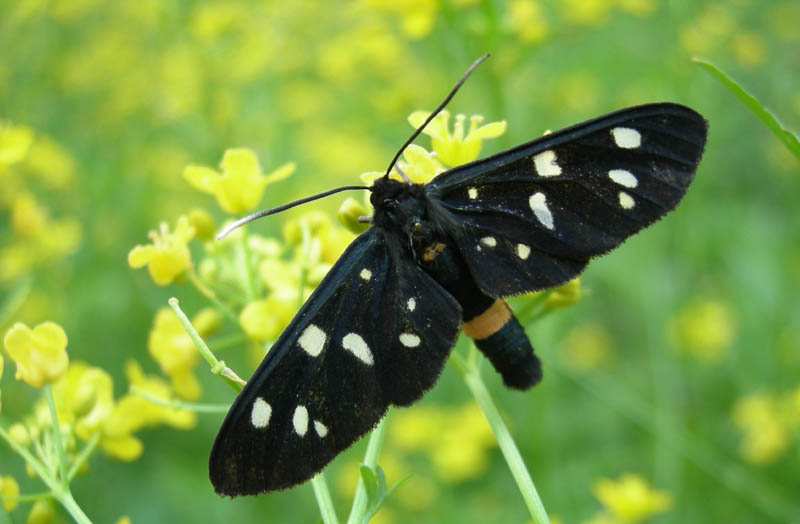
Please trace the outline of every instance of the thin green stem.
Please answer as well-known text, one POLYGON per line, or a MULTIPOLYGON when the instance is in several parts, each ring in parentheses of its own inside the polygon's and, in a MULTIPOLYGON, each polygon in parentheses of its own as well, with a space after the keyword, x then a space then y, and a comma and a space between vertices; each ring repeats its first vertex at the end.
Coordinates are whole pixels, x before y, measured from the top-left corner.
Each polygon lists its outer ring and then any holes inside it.
MULTIPOLYGON (((481 378, 476 359, 469 355, 466 360, 454 352, 450 360, 464 380, 483 413, 493 432, 506 461, 527 506, 534 524, 549 524, 549 519, 538 493, 511 434, 489 392, 481 378)), ((471 344, 470 353, 477 353, 475 346, 471 344)))
POLYGON ((201 355, 211 368, 212 373, 221 376, 235 391, 240 392, 245 382, 237 376, 230 369, 226 367, 224 362, 217 359, 196 330, 180 307, 177 298, 172 297, 167 301, 179 319, 184 329, 190 337, 201 355))
POLYGON ((79 471, 80 469, 87 460, 98 444, 100 437, 100 433, 98 432, 93 434, 80 453, 73 462, 68 473, 68 479, 71 481, 79 471))
POLYGON ((243 226, 239 244, 240 252, 244 266, 245 288, 245 292, 249 300, 255 300, 258 296, 258 291, 256 287, 254 270, 250 256, 250 249, 247 243, 247 238, 248 238, 246 226, 243 226))
POLYGON ((12 439, 1 426, 0 428, 0 437, 18 454, 23 457, 25 461, 35 472, 49 487, 51 482, 55 483, 55 478, 54 480, 43 463, 32 454, 30 452, 26 447, 22 446, 12 439))
POLYGON ((214 291, 208 288, 200 279, 195 270, 193 265, 190 265, 186 272, 190 281, 197 290, 204 296, 221 312, 236 325, 238 322, 238 318, 233 310, 219 299, 214 291))
MULTIPOLYGON (((375 429, 371 433, 364 459, 363 464, 374 470, 377 464, 377 460, 383 443, 387 424, 385 423, 389 413, 380 421, 375 429)), ((367 510, 368 496, 362 479, 360 475, 357 487, 347 524, 359 524, 362 522, 367 510)))
POLYGON ((135 394, 145 399, 154 404, 165 407, 175 409, 181 409, 201 413, 226 413, 230 406, 225 404, 218 404, 196 403, 186 402, 176 399, 164 399, 136 386, 130 386, 130 392, 135 394))
POLYGON ((92 524, 91 520, 88 517, 83 511, 73 497, 70 491, 68 491, 62 494, 55 495, 56 498, 73 518, 74 520, 80 524, 92 524))
POLYGON ((322 519, 325 524, 338 524, 339 521, 334 508, 331 495, 324 477, 324 472, 320 472, 311 479, 311 484, 320 512, 322 519))
POLYGON ((60 427, 57 416, 54 398, 51 385, 48 382, 44 387, 45 394, 49 408, 54 440, 57 453, 57 457, 61 487, 65 493, 69 493, 69 478, 67 474, 67 458, 64 449, 60 427))

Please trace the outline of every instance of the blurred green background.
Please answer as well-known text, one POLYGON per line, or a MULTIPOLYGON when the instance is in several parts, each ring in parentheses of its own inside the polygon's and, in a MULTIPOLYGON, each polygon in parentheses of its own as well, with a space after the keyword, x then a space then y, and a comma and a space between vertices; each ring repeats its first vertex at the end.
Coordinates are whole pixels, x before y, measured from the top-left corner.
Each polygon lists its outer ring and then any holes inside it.
MULTIPOLYGON (((655 101, 674 101, 691 106, 709 119, 711 136, 695 182, 676 211, 610 255, 593 263, 582 277, 583 300, 532 325, 527 332, 544 361, 545 381, 525 394, 506 390, 487 365, 484 375, 509 424, 548 511, 563 523, 599 521, 605 510, 593 493, 597 480, 634 473, 671 497, 671 506, 647 522, 800 522, 800 292, 800 163, 732 95, 689 60, 694 55, 709 57, 796 129, 800 126, 800 6, 795 0, 739 1, 580 0, 538 1, 423 0, 327 2, 20 0, 0 3, 0 120, 32 130, 39 155, 15 165, 0 164, 0 291, 7 306, 2 331, 15 322, 57 321, 69 334, 69 358, 104 368, 114 379, 116 397, 128 390, 122 366, 133 357, 151 374, 159 372, 146 347, 155 312, 175 295, 190 315, 208 304, 190 285, 155 286, 144 270, 130 270, 125 259, 133 245, 147 243, 147 232, 199 206, 221 221, 226 217, 211 197, 193 190, 181 175, 188 163, 216 166, 228 147, 251 147, 266 173, 289 161, 298 165, 292 178, 269 186, 260 207, 267 207, 338 185, 357 183, 361 172, 383 169, 411 129, 405 119, 413 110, 433 108, 468 65, 485 51, 493 54, 450 104, 449 111, 509 122, 507 134, 484 144, 484 155, 621 107, 655 101), (33 208, 36 227, 12 217, 33 208)), ((432 392, 410 410, 395 410, 382 460, 387 472, 415 473, 374 522, 525 522, 530 519, 498 449, 486 435, 466 387, 449 366, 432 392), (403 424, 419 424, 435 433, 427 420, 452 420, 454 449, 466 438, 483 441, 465 472, 450 475, 432 449, 403 447, 403 424)), ((139 433, 145 452, 134 462, 119 462, 95 453, 87 472, 73 482, 74 496, 94 522, 112 522, 124 514, 135 522, 315 522, 319 517, 310 486, 270 495, 232 500, 215 496, 207 477, 207 454, 223 415, 200 415, 197 427, 187 431, 161 427, 139 433)), ((40 393, 13 379, 13 363, 7 358, 2 387, 2 426, 25 418, 40 393)), ((341 517, 348 509, 363 441, 333 462, 326 474, 341 517)), ((40 492, 42 483, 26 477, 22 459, 0 445, 0 475, 14 475, 25 493, 40 492)), ((231 403, 233 392, 201 367, 202 402, 231 403)), ((250 230, 279 237, 283 222, 307 209, 255 223, 250 230)), ((245 377, 253 370, 245 351, 232 350, 223 357, 245 377)), ((333 216, 343 197, 310 205, 333 216)), ((13 522, 24 522, 28 504, 12 513, 13 522)), ((192 257, 201 258, 204 247, 194 240, 192 257)), ((235 333, 238 326, 227 321, 222 331, 235 333)))

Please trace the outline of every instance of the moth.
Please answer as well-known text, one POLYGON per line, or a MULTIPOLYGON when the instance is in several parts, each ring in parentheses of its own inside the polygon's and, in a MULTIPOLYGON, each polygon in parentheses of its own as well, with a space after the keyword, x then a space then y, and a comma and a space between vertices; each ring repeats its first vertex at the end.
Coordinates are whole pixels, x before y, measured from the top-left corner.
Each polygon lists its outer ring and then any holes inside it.
MULTIPOLYGON (((692 109, 668 102, 627 108, 554 132, 489 157, 450 169, 423 185, 391 179, 387 174, 369 187, 374 212, 370 227, 351 243, 269 351, 231 407, 216 438, 210 456, 210 479, 217 493, 230 496, 247 495, 288 488, 308 480, 376 425, 390 406, 409 406, 436 382, 460 331, 471 338, 510 388, 526 390, 542 379, 541 365, 523 329, 504 298, 556 286, 577 276, 592 258, 609 251, 674 208, 686 192, 702 156, 707 133, 707 121, 692 109)), ((269 214, 318 197, 354 187, 346 186, 259 214, 269 214)), ((428 120, 448 102, 477 61, 428 120)))

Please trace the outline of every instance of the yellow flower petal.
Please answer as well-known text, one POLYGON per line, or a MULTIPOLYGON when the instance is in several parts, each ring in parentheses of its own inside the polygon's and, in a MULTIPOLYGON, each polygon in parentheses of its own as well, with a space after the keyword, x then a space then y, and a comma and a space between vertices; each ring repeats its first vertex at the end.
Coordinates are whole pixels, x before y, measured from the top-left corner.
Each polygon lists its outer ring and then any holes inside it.
POLYGON ((194 188, 200 191, 213 194, 216 188, 216 182, 220 174, 214 170, 205 166, 195 165, 189 165, 184 169, 183 174, 184 179, 194 188))
POLYGON ((149 263, 155 253, 156 249, 153 245, 137 245, 128 253, 128 263, 131 268, 140 268, 149 263))
POLYGON ((225 151, 221 162, 220 167, 226 175, 235 176, 251 176, 261 174, 261 169, 257 158, 254 152, 245 148, 233 148, 225 151))
POLYGON ((40 387, 46 382, 53 382, 59 379, 66 370, 68 363, 68 356, 65 350, 67 343, 67 337, 65 331, 58 325, 50 321, 40 324, 32 330, 22 323, 17 323, 7 331, 3 342, 9 355, 17 365, 16 378, 24 381, 34 387, 40 387))
POLYGON ((296 164, 292 162, 285 164, 274 170, 270 173, 265 176, 266 183, 270 183, 277 182, 283 180, 287 178, 296 170, 296 164))
POLYGON ((12 511, 18 506, 19 490, 19 485, 13 477, 9 476, 0 477, 0 499, 2 499, 3 508, 8 512, 12 511))

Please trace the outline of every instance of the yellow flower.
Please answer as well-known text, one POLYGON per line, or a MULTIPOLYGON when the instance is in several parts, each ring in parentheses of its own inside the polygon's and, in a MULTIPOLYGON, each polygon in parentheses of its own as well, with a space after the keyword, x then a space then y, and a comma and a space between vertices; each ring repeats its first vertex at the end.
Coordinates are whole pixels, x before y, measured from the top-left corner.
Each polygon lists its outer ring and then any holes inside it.
POLYGON ((50 524, 56 521, 56 511, 50 499, 38 499, 32 506, 27 517, 26 524, 50 524))
MULTIPOLYGON (((113 382, 111 376, 103 369, 90 366, 83 362, 72 362, 69 366, 66 373, 54 386, 53 390, 59 423, 73 426, 76 435, 83 440, 87 440, 100 429, 110 414, 114 405, 113 392, 113 382)), ((46 408, 43 401, 41 407, 46 408)))
POLYGON ((437 12, 439 8, 439 2, 435 0, 370 0, 369 5, 394 13, 401 17, 401 27, 403 32, 409 39, 416 40, 420 39, 428 35, 433 28, 437 12))
POLYGON ((239 316, 239 322, 242 328, 251 339, 258 341, 274 341, 290 321, 297 309, 297 299, 295 290, 295 297, 283 297, 273 294, 266 298, 250 302, 244 307, 239 316))
POLYGON ((181 215, 178 220, 174 232, 169 232, 169 226, 165 223, 161 223, 159 232, 152 231, 148 234, 153 244, 136 246, 128 253, 128 265, 133 268, 138 268, 148 265, 149 272, 155 283, 159 285, 168 285, 191 264, 191 255, 187 243, 193 238, 195 233, 186 215, 181 215))
MULTIPOLYGON (((142 442, 131 434, 144 428, 165 424, 181 429, 188 429, 196 426, 196 414, 190 411, 158 405, 134 393, 128 393, 116 403, 103 428, 102 448, 108 454, 120 460, 131 461, 139 457, 142 451, 142 442)), ((160 377, 146 376, 138 363, 130 360, 125 367, 125 374, 130 384, 154 396, 167 401, 171 399, 171 389, 160 377)))
MULTIPOLYGON (((423 184, 428 182, 441 173, 445 171, 445 167, 438 161, 435 154, 427 151, 423 147, 412 144, 405 149, 403 154, 397 162, 397 165, 404 174, 414 183, 423 184)), ((361 180, 368 185, 372 185, 376 179, 384 176, 384 172, 368 172, 360 175, 361 180)), ((400 181, 404 181, 395 168, 390 174, 390 178, 400 181)))
POLYGON ((65 349, 67 344, 67 337, 65 331, 57 324, 49 321, 40 324, 32 330, 22 323, 17 323, 5 333, 4 345, 10 357, 17 365, 17 371, 15 377, 24 381, 34 387, 40 387, 46 382, 53 382, 59 379, 67 369, 68 361, 68 356, 65 349))
POLYGON ((216 233, 216 226, 212 217, 208 212, 201 208, 192 208, 189 213, 188 218, 191 225, 195 231, 198 239, 204 241, 213 240, 216 233))
POLYGON ((337 212, 337 217, 342 225, 349 231, 353 233, 358 234, 366 230, 370 224, 359 222, 358 217, 369 215, 370 213, 363 204, 354 198, 350 197, 345 200, 340 206, 337 212))
POLYGON ((76 162, 69 152, 53 140, 40 134, 33 144, 25 161, 26 167, 49 186, 55 189, 65 188, 74 180, 77 169, 76 162))
POLYGON ((0 175, 4 172, 6 168, 23 160, 27 155, 34 140, 34 134, 33 130, 27 127, 14 125, 7 122, 0 121, 0 175))
POLYGON ((214 195, 221 208, 228 213, 239 214, 251 210, 257 206, 261 199, 266 185, 287 178, 295 169, 295 163, 286 163, 267 175, 262 174, 258 159, 252 150, 243 148, 226 150, 220 163, 222 174, 206 166, 190 165, 185 168, 183 176, 195 189, 214 195))
POLYGON ((589 322, 580 324, 571 330, 562 343, 564 355, 564 360, 571 368, 582 371, 597 367, 606 361, 613 352, 613 343, 610 333, 602 324, 589 322))
MULTIPOLYGON (((456 114, 452 135, 449 130, 450 113, 444 109, 428 124, 423 132, 432 138, 432 147, 438 158, 442 163, 452 167, 477 159, 481 149, 483 140, 499 137, 506 132, 506 121, 494 122, 485 125, 481 125, 484 119, 482 115, 475 115, 470 118, 470 126, 465 136, 464 124, 467 116, 460 114, 456 114)), ((415 129, 421 126, 430 113, 423 111, 417 111, 409 115, 408 120, 415 129)))
POLYGON ((454 483, 474 478, 482 473, 488 465, 488 449, 496 444, 489 427, 479 409, 473 403, 458 408, 450 409, 423 407, 408 411, 398 411, 388 432, 392 443, 402 450, 410 452, 422 451, 430 454, 434 466, 440 478, 454 483))
POLYGON ((771 463, 778 459, 788 447, 790 442, 790 433, 786 423, 783 419, 780 400, 769 394, 752 394, 739 399, 734 406, 732 416, 734 424, 745 434, 740 447, 740 452, 744 459, 752 463, 761 464, 771 463))
POLYGON ((667 511, 672 506, 672 498, 669 493, 651 489, 646 480, 637 474, 628 473, 623 475, 617 480, 601 479, 594 484, 593 489, 594 495, 607 509, 615 518, 624 523, 634 523, 643 521, 653 515, 667 511))
POLYGON ((32 236, 40 234, 44 231, 47 223, 47 213, 43 206, 38 203, 33 195, 26 191, 21 193, 14 199, 11 210, 11 225, 15 232, 25 236, 32 236))
POLYGON ((8 512, 12 511, 18 506, 19 490, 19 485, 13 477, 9 476, 0 477, 0 497, 4 509, 8 512))
POLYGON ((670 322, 668 330, 673 345, 680 350, 693 356, 699 360, 709 362, 717 362, 723 358, 725 352, 732 342, 735 335, 735 328, 734 313, 730 305, 725 302, 707 299, 695 299, 678 313, 670 322))
POLYGON ((512 0, 508 5, 506 19, 508 25, 512 33, 516 34, 519 40, 524 43, 533 43, 541 41, 546 37, 548 30, 547 19, 542 11, 541 3, 531 0, 512 0))
MULTIPOLYGON (((201 395, 201 389, 199 381, 192 372, 199 360, 199 355, 192 340, 171 308, 165 306, 157 312, 153 327, 150 332, 148 340, 148 349, 150 354, 169 378, 177 395, 186 400, 196 400, 201 395)), ((203 338, 213 333, 219 326, 221 320, 219 314, 210 307, 199 312, 191 322, 203 338)))
POLYGON ((549 310, 566 307, 570 306, 580 300, 581 294, 581 286, 579 278, 575 278, 549 291, 544 303, 544 307, 549 310))

